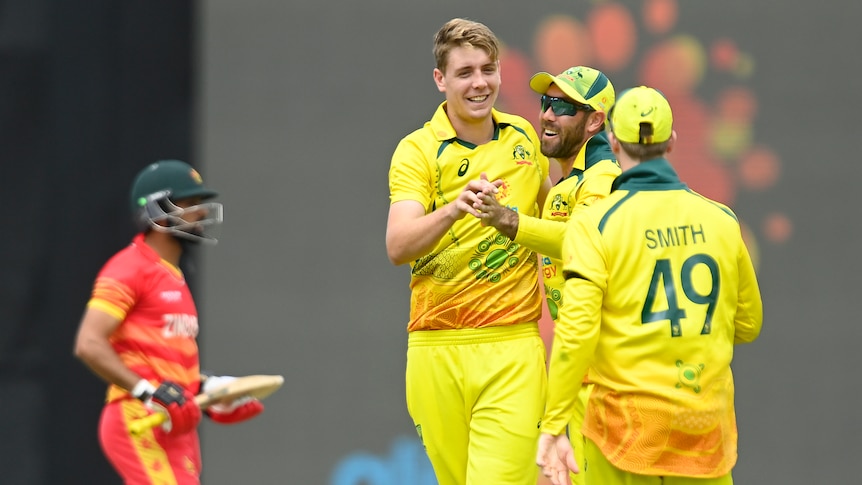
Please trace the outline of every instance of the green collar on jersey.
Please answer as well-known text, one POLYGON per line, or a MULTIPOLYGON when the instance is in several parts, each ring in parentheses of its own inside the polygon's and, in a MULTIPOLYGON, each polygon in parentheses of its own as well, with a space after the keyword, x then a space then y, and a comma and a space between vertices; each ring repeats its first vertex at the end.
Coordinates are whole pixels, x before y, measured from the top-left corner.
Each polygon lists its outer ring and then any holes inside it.
MULTIPOLYGON (((581 149, 584 154, 584 168, 582 169, 575 165, 567 176, 561 178, 557 183, 561 182, 572 176, 581 176, 584 172, 600 162, 604 160, 609 160, 618 166, 620 166, 612 151, 608 140, 606 132, 602 131, 590 137, 581 149)), ((580 154, 574 159, 576 165, 580 154)))
POLYGON ((636 166, 624 172, 613 181, 611 191, 619 190, 642 191, 650 190, 654 191, 687 189, 686 184, 682 182, 668 160, 664 158, 659 158, 641 162, 636 166))

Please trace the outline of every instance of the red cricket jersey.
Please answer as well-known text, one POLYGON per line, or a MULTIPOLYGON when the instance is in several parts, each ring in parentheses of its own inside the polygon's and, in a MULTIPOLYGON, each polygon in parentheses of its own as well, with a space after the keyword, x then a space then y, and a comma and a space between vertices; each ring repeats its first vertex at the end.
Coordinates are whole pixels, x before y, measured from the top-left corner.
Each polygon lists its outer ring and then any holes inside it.
MULTIPOLYGON (((144 242, 143 234, 138 234, 130 245, 113 256, 103 267, 97 276, 88 306, 104 311, 120 319, 121 323, 110 339, 112 346, 125 364, 141 376, 155 383, 170 380, 196 393, 199 380, 199 355, 196 340, 199 327, 196 307, 181 270, 163 259, 144 242)), ((129 396, 127 391, 112 384, 108 389, 107 401, 111 402, 129 396)))

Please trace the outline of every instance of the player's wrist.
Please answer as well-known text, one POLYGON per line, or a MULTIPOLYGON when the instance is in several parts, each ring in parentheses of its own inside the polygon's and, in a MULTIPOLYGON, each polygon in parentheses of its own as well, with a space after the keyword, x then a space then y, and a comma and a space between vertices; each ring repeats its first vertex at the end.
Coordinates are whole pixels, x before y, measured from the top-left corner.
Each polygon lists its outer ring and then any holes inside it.
POLYGON ((507 208, 504 216, 501 222, 500 232, 514 241, 518 231, 520 219, 520 212, 507 208))
POLYGON ((144 379, 140 379, 135 385, 130 392, 133 397, 142 401, 145 401, 151 397, 157 389, 148 380, 144 379))

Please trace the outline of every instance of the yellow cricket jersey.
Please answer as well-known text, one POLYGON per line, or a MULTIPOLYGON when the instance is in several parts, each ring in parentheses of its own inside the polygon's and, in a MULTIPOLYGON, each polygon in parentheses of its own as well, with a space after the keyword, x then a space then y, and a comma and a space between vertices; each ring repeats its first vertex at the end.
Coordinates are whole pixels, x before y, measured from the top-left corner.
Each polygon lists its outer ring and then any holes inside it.
MULTIPOLYGON (((491 227, 483 226, 479 219, 468 215, 456 222, 431 253, 411 263, 411 312, 408 330, 477 328, 537 321, 541 315, 541 296, 538 285, 538 258, 535 252, 511 240, 491 227)), ((497 198, 500 203, 527 215, 538 217, 537 197, 542 183, 548 176, 549 161, 541 154, 538 138, 533 127, 523 118, 493 110, 495 133, 492 141, 478 146, 458 139, 445 111, 445 102, 438 107, 430 122, 401 140, 393 154, 389 174, 390 201, 414 200, 420 202, 429 213, 455 200, 471 180, 477 180, 484 171, 489 180, 503 179, 497 198)))
POLYGON ((605 132, 600 132, 589 139, 576 156, 571 173, 555 185, 548 194, 541 215, 541 220, 525 217, 519 218, 519 226, 515 241, 537 250, 542 255, 542 268, 545 294, 551 318, 556 322, 562 301, 564 282, 561 256, 566 224, 572 213, 586 207, 607 196, 615 179, 621 172, 618 162, 612 152, 605 132))
POLYGON ((582 431, 616 467, 636 474, 717 477, 729 472, 737 460, 737 433, 734 406, 734 386, 730 367, 734 344, 753 341, 759 334, 762 323, 762 302, 753 266, 734 213, 728 208, 687 189, 666 159, 646 161, 623 173, 614 183, 614 191, 605 199, 571 217, 563 248, 565 284, 564 299, 576 299, 579 304, 563 306, 556 328, 550 367, 547 410, 542 425, 543 432, 558 434, 564 430, 586 368, 595 387, 589 401, 582 431))

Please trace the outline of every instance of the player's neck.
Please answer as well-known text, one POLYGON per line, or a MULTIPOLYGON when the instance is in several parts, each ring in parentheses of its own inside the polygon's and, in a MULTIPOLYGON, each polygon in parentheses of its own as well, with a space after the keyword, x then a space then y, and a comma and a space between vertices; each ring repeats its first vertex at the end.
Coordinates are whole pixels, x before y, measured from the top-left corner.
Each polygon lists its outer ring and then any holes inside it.
POLYGON ((145 242, 162 258, 175 266, 179 267, 180 260, 182 253, 182 247, 179 241, 172 235, 155 231, 149 231, 145 237, 145 242))
POLYGON ((557 158, 556 160, 559 164, 561 168, 561 172, 563 179, 568 178, 571 173, 574 166, 576 160, 581 151, 585 148, 586 142, 586 141, 580 144, 575 151, 573 156, 565 158, 557 158))
POLYGON ((623 152, 618 155, 618 162, 620 165, 621 171, 624 172, 628 170, 637 166, 642 160, 635 159, 629 156, 623 152))
POLYGON ((455 131, 458 139, 477 145, 482 145, 492 140, 494 135, 495 129, 492 116, 488 116, 487 118, 481 121, 468 121, 454 117, 449 119, 455 131))
POLYGON ((558 163, 560 167, 560 171, 562 179, 568 178, 571 173, 574 163, 576 157, 570 157, 572 158, 560 159, 555 159, 558 163))

